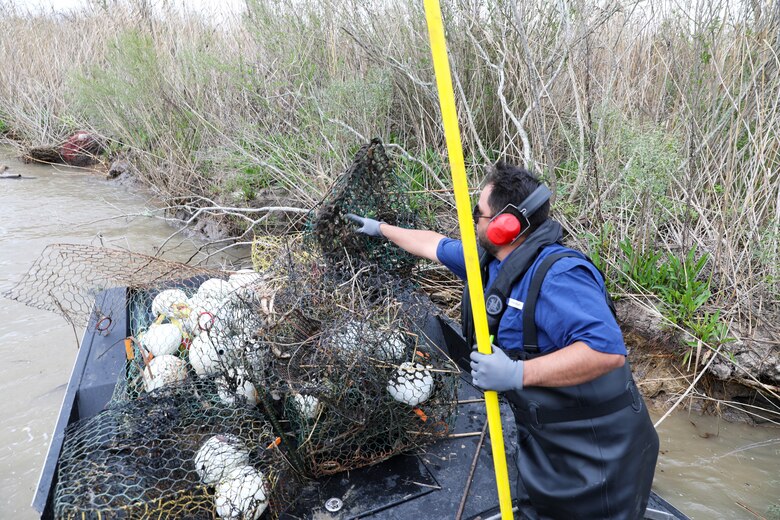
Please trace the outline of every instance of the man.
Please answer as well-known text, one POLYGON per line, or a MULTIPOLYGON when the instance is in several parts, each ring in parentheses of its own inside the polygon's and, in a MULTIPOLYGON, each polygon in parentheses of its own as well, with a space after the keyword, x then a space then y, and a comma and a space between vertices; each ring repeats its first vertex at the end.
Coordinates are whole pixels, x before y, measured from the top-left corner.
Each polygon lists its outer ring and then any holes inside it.
MULTIPOLYGON (((584 255, 561 245, 561 225, 548 217, 550 191, 526 170, 500 162, 491 170, 473 213, 479 245, 490 331, 494 338, 493 355, 471 352, 472 382, 482 389, 503 392, 513 408, 517 424, 519 449, 517 498, 523 516, 530 519, 643 519, 651 487, 658 450, 658 438, 626 361, 626 348, 601 273, 584 255)), ((386 238, 412 254, 441 263, 462 279, 466 277, 462 243, 428 230, 405 229, 355 215, 348 215, 366 235, 386 238)), ((467 297, 464 293, 463 320, 465 337, 473 344, 473 323, 467 297)))

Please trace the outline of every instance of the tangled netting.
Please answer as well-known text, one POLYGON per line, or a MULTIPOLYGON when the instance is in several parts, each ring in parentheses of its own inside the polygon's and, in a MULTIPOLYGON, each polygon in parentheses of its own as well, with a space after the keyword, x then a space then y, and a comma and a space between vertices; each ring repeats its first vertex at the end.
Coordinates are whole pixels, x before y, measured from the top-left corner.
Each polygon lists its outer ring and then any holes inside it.
POLYGON ((128 345, 127 377, 118 381, 111 406, 119 406, 159 389, 193 380, 209 387, 219 403, 255 408, 272 422, 298 473, 314 477, 364 466, 431 442, 447 434, 456 401, 457 368, 424 334, 424 324, 437 312, 427 299, 413 292, 407 282, 385 272, 365 268, 347 279, 332 275, 319 256, 289 253, 269 273, 243 272, 224 278, 198 279, 178 287, 133 294, 130 311, 132 340, 128 345))
POLYGON ((59 311, 75 323, 88 323, 98 332, 121 316, 127 316, 127 339, 114 347, 123 351, 126 361, 105 411, 69 426, 59 463, 54 508, 59 518, 212 518, 251 519, 276 517, 290 505, 298 481, 366 466, 431 443, 448 434, 454 416, 459 369, 425 334, 425 326, 438 311, 400 275, 412 265, 402 254, 384 256, 386 242, 357 239, 353 226, 342 217, 347 211, 364 212, 376 201, 377 217, 390 221, 394 207, 405 207, 401 196, 385 196, 375 191, 389 189, 393 172, 378 140, 359 151, 355 163, 317 215, 310 235, 291 245, 252 255, 274 260, 262 263, 263 269, 227 272, 194 268, 141 255, 86 246, 51 246, 10 295, 31 305, 59 311), (101 289, 123 286, 109 302, 101 289))
POLYGON ((379 139, 374 139, 359 150, 350 169, 338 178, 334 186, 322 203, 315 215, 312 234, 320 249, 332 266, 366 262, 373 264, 385 271, 394 273, 399 276, 408 276, 416 263, 416 258, 387 241, 355 233, 353 226, 349 225, 345 215, 351 213, 404 227, 415 227, 416 217, 411 208, 404 184, 398 176, 379 139))
POLYGON ((253 375, 258 384, 278 389, 283 402, 285 419, 289 420, 296 438, 297 452, 305 474, 315 476, 356 468, 383 460, 395 454, 427 444, 447 434, 456 403, 457 368, 425 335, 423 325, 436 312, 429 301, 413 292, 401 280, 385 273, 364 271, 348 280, 321 276, 315 264, 303 262, 294 264, 289 286, 277 294, 274 306, 287 317, 257 334, 260 350, 270 352, 270 370, 253 375))

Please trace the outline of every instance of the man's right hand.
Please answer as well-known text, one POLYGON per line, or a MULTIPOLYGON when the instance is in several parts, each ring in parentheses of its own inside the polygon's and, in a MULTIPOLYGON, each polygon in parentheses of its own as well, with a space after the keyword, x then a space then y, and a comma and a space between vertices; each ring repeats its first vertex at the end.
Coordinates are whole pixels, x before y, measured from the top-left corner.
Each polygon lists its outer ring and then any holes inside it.
POLYGON ((380 229, 380 225, 383 223, 374 219, 363 217, 350 213, 345 216, 360 226, 362 226, 355 231, 371 236, 378 237, 384 237, 380 229))

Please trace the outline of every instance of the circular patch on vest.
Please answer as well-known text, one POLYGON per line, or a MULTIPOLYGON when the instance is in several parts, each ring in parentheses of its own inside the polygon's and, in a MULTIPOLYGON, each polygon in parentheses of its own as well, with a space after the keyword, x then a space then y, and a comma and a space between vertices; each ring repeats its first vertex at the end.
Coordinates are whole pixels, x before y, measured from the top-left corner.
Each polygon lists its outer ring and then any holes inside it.
POLYGON ((498 295, 492 294, 487 297, 486 303, 486 310, 488 314, 492 315, 496 315, 500 313, 503 307, 503 303, 501 299, 498 295))

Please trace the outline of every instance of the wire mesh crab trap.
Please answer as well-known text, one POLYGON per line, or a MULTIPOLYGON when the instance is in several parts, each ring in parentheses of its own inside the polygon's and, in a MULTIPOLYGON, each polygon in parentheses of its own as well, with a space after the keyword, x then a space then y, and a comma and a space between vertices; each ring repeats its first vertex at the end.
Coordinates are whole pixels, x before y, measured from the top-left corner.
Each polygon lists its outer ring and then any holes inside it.
POLYGON ((315 213, 309 238, 323 254, 332 268, 357 263, 370 263, 387 272, 392 272, 401 277, 408 276, 416 264, 417 258, 388 242, 356 233, 352 224, 345 216, 350 213, 405 227, 414 227, 418 219, 410 206, 404 182, 394 171, 394 167, 379 139, 374 139, 358 151, 350 168, 336 180, 334 185, 315 213))
POLYGON ((409 327, 406 332, 386 332, 387 322, 368 313, 345 313, 338 321, 322 324, 328 334, 321 334, 321 340, 307 348, 297 350, 287 361, 278 363, 278 370, 287 388, 285 413, 297 435, 298 449, 308 474, 315 476, 335 473, 376 463, 395 455, 430 443, 448 433, 456 399, 454 371, 445 360, 409 327))
POLYGON ((262 353, 256 348, 255 331, 269 324, 273 317, 274 282, 267 277, 253 271, 243 271, 229 275, 192 278, 174 285, 168 284, 150 289, 131 291, 128 299, 129 309, 130 337, 126 343, 127 355, 126 377, 118 380, 112 402, 119 403, 136 398, 143 393, 193 377, 202 380, 213 380, 219 390, 218 396, 224 401, 231 403, 239 396, 253 405, 257 403, 257 395, 236 366, 236 359, 254 359, 256 363, 262 363, 262 353))
POLYGON ((191 382, 164 388, 135 400, 107 410, 68 429, 60 460, 54 506, 56 518, 214 518, 216 514, 223 518, 257 519, 268 509, 267 517, 273 517, 290 501, 285 495, 292 480, 286 473, 287 466, 276 447, 275 435, 269 423, 259 415, 245 408, 219 404, 208 398, 208 389, 191 382))
POLYGON ((367 267, 345 279, 343 271, 335 275, 323 268, 324 261, 310 254, 305 257, 281 262, 288 270, 288 283, 275 296, 276 306, 285 310, 283 319, 257 333, 258 350, 269 353, 260 373, 256 363, 246 363, 243 370, 258 387, 275 389, 291 434, 295 438, 301 473, 314 477, 366 466, 435 441, 448 433, 455 410, 458 369, 422 332, 424 323, 436 310, 427 300, 416 295, 407 283, 392 275, 367 267))

